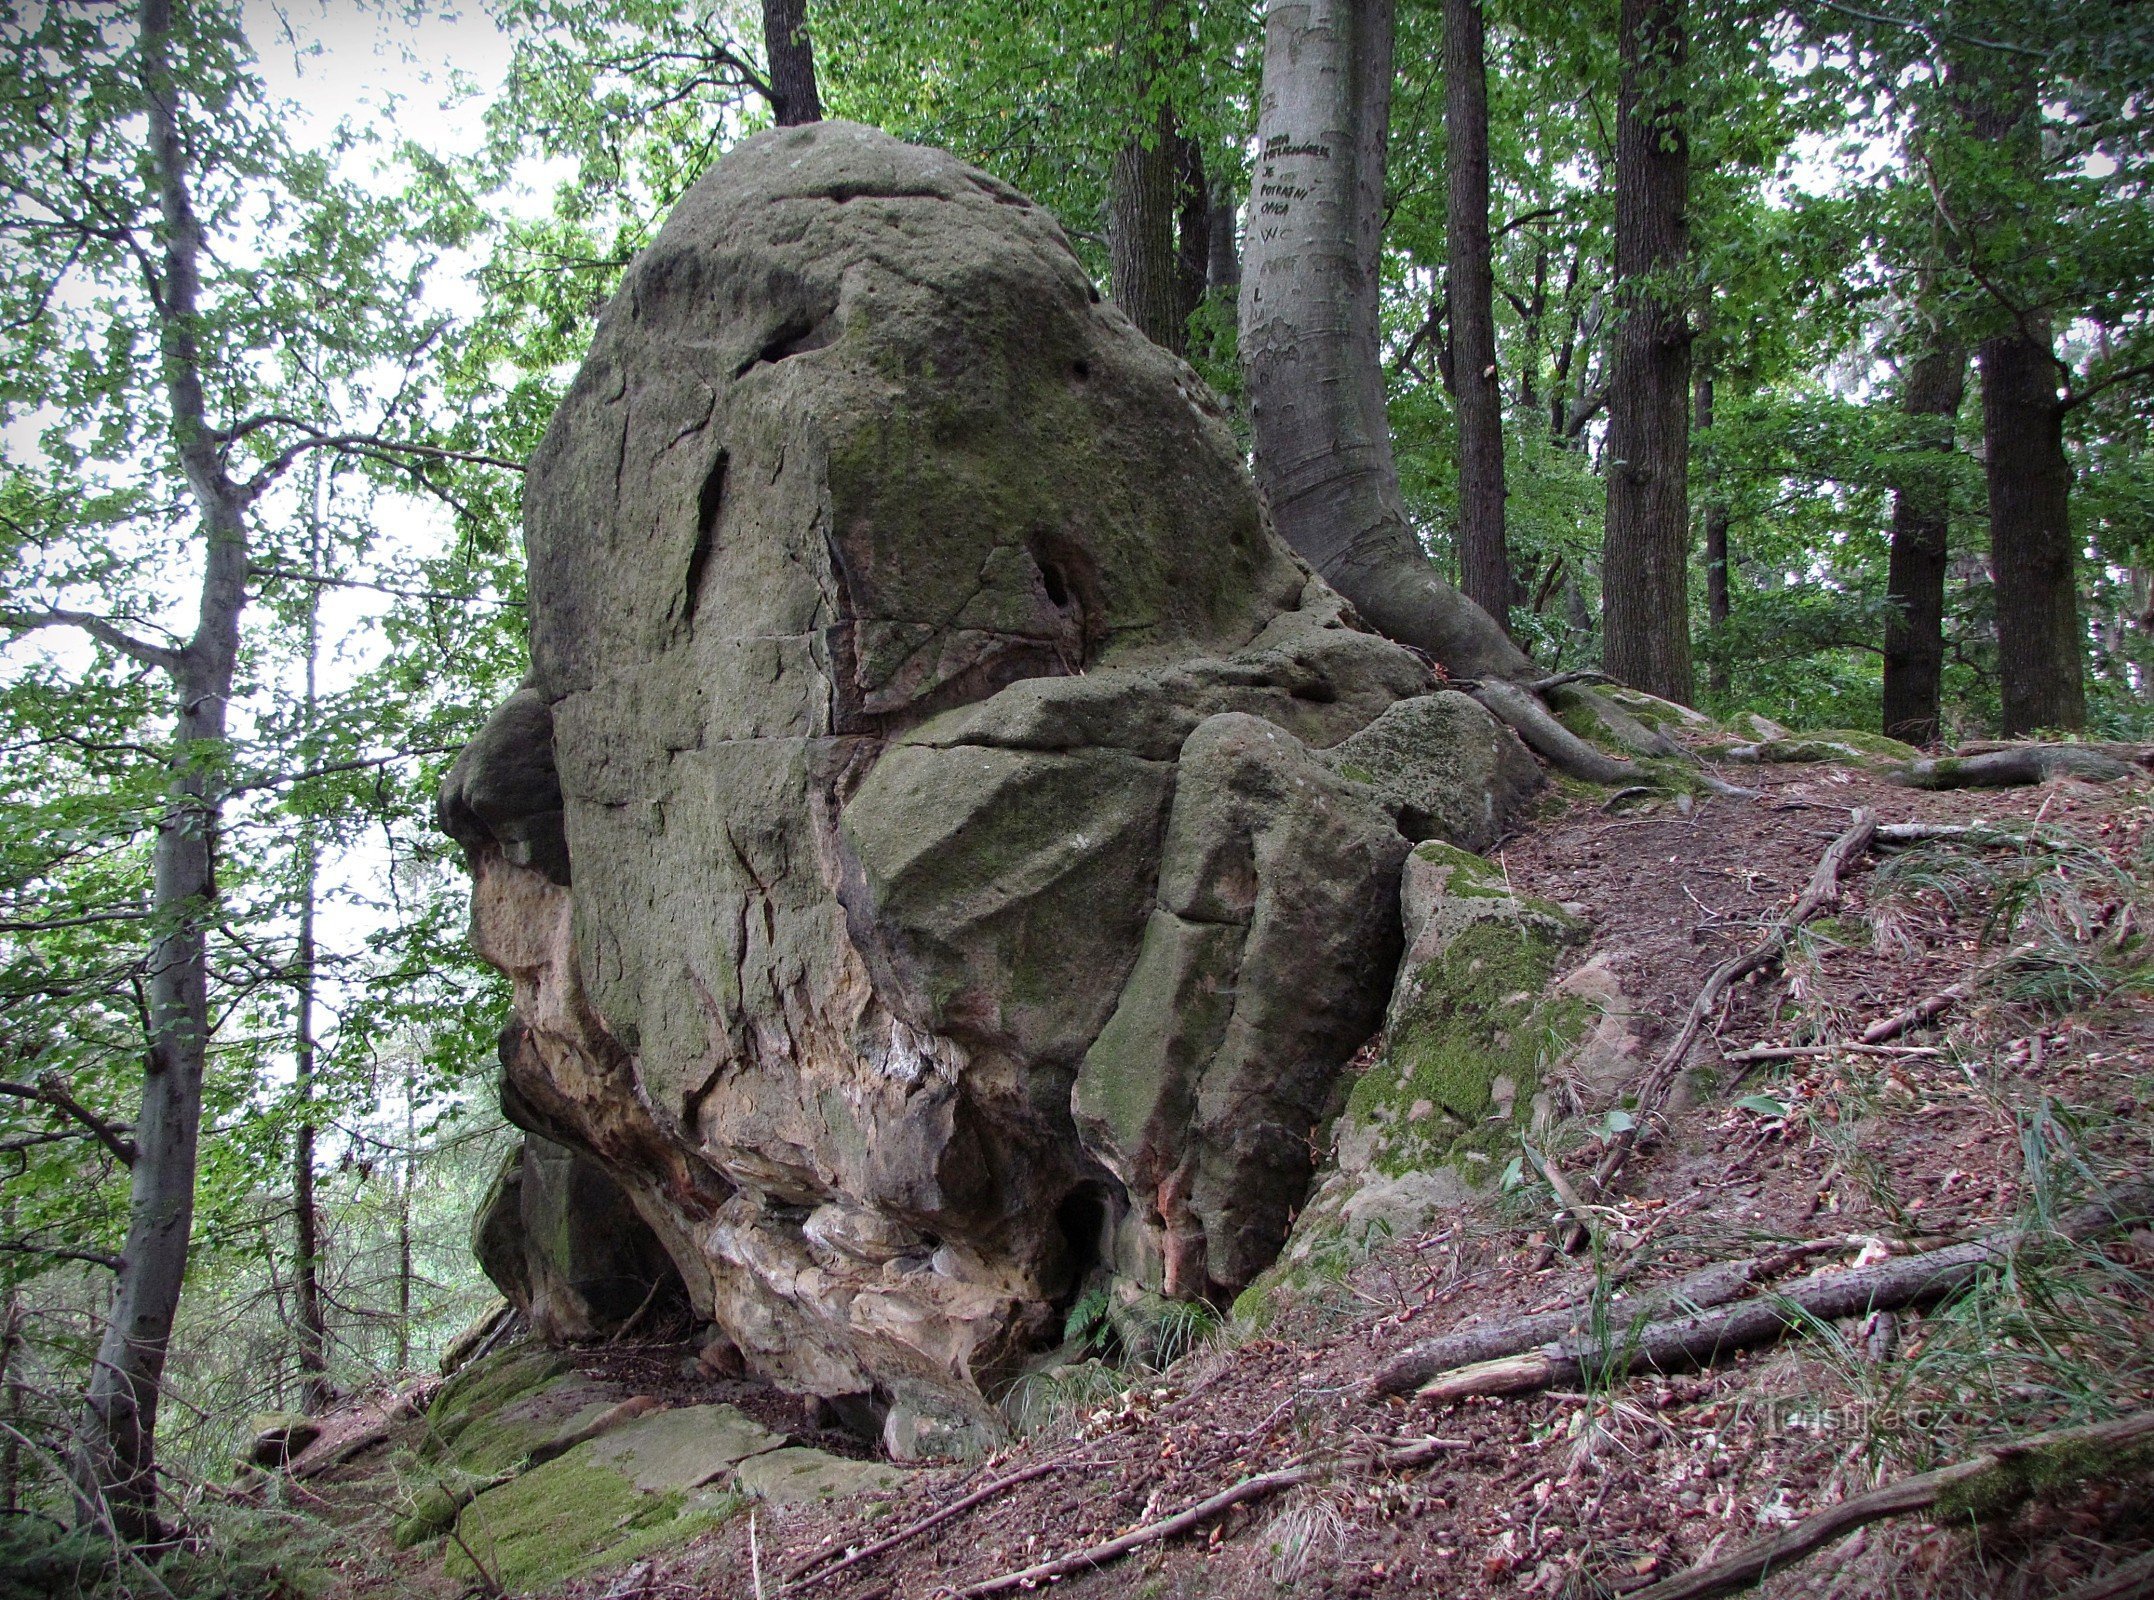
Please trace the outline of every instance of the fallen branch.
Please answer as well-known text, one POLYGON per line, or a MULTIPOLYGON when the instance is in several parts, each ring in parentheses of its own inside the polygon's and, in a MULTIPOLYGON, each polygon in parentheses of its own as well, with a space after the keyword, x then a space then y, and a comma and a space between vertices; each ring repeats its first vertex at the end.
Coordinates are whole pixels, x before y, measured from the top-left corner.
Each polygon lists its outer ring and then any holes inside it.
POLYGON ((2154 1551, 2149 1551, 2070 1591, 2061 1600, 2141 1600, 2154 1591, 2154 1551))
MULTIPOLYGON (((1840 899, 1840 876, 1848 864, 1867 851, 1876 834, 1876 816, 1866 808, 1856 808, 1849 826, 1826 848, 1801 895, 1785 917, 1776 922, 1763 940, 1718 965, 1706 978, 1676 1038, 1641 1082, 1637 1097, 1638 1109, 1632 1125, 1615 1136, 1591 1177, 1587 1198, 1594 1201, 1604 1194, 1632 1153, 1649 1116, 1657 1114, 1681 1071, 1693 1042, 1734 982, 1778 959, 1795 930, 1840 899)), ((1574 1218, 1564 1234, 1564 1249, 1575 1252, 1588 1237, 1582 1222, 1574 1218)))
MULTIPOLYGON (((1575 1384, 1589 1373, 1672 1371, 1708 1366, 1739 1351, 1775 1341, 1795 1328, 1883 1311, 1933 1306, 1959 1292, 1985 1271, 2052 1236, 2040 1230, 2010 1229, 1937 1251, 1805 1280, 1769 1297, 1745 1301, 1724 1309, 1663 1319, 1623 1329, 1614 1338, 1570 1337, 1443 1371, 1418 1388, 1418 1397, 1443 1401, 1474 1395, 1513 1394, 1575 1384)), ((2141 1224, 2154 1208, 2154 1183, 2141 1183, 2118 1190, 2101 1203, 2080 1208, 2057 1222, 2055 1234, 2074 1241, 2141 1224)))
POLYGON ((908 1541, 982 1503, 1034 1479, 1087 1463, 1059 1459, 1035 1464, 979 1488, 882 1539, 844 1554, 840 1560, 836 1549, 820 1552, 798 1565, 783 1579, 781 1591, 818 1583, 908 1541))
MULTIPOLYGON (((1592 1313, 1590 1301, 1559 1310, 1461 1330, 1420 1342, 1386 1360, 1365 1388, 1367 1398, 1406 1393, 1450 1370, 1528 1351, 1575 1332, 1592 1313)), ((1602 1315, 1608 1324, 1633 1325, 1676 1306, 1702 1311, 1739 1299, 1747 1290, 1804 1259, 1826 1251, 1851 1247, 1845 1239, 1807 1242, 1770 1255, 1708 1265, 1668 1285, 1609 1300, 1602 1315)))
POLYGON ((1952 985, 1897 1012, 1873 1022, 1864 1029, 1860 1041, 1863 1046, 1876 1047, 1934 1019, 1970 993, 1970 986, 1966 981, 1952 985))
MULTIPOLYGON (((2031 1436, 1934 1471, 1907 1478, 1835 1505, 1723 1560, 1691 1570, 1632 1594, 1629 1600, 1712 1600, 1750 1587, 1868 1523, 1915 1512, 1942 1509, 1953 1519, 1995 1517, 2038 1495, 2050 1494, 2098 1474, 2111 1474, 2154 1466, 2154 1409, 2103 1423, 2031 1436)), ((2117 1596, 2133 1593, 2128 1567, 2081 1593, 2117 1596), (2115 1585, 2121 1573, 2126 1587, 2115 1585)), ((2139 1576, 2154 1570, 2150 1562, 2139 1576)))
POLYGON ((1074 1553, 969 1585, 952 1593, 948 1600, 975 1600, 1016 1589, 1027 1589, 1101 1566, 1133 1550, 1178 1536, 1241 1504, 1273 1495, 1340 1470, 1403 1470, 1426 1465, 1444 1452, 1469 1448, 1468 1442, 1429 1438, 1367 1456, 1329 1464, 1307 1463, 1249 1477, 1177 1514, 1074 1553))
POLYGON ((1743 1065, 1764 1062, 1802 1059, 1846 1053, 1887 1056, 1932 1055, 1941 1053, 1934 1047, 1914 1046, 1893 1046, 1865 1041, 1809 1045, 1759 1045, 1723 1055, 1721 1060, 1730 1065, 1743 1065))

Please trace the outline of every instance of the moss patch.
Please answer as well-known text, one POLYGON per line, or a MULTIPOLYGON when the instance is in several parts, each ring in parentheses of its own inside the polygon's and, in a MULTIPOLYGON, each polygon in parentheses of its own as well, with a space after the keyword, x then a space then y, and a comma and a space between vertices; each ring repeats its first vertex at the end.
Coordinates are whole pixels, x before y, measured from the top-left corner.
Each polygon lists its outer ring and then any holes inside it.
POLYGON ((1517 1118, 1529 1112, 1546 1064, 1582 1037, 1591 1009, 1577 999, 1543 1000, 1558 954, 1557 941, 1535 929, 1503 919, 1475 922, 1413 976, 1418 993, 1393 1021, 1389 1046, 1381 1061, 1357 1082, 1348 1101, 1348 1117, 1386 1128, 1374 1168, 1391 1176, 1441 1160, 1457 1162, 1463 1175, 1477 1179, 1486 1163, 1467 1160, 1468 1152, 1490 1157, 1515 1142, 1517 1118))
POLYGON ((584 1447, 477 1498, 459 1517, 446 1564, 450 1577, 477 1577, 473 1556, 510 1592, 554 1587, 597 1567, 677 1545, 734 1514, 748 1502, 742 1496, 720 1493, 643 1494, 627 1477, 596 1459, 584 1447))
POLYGON ((467 1366, 445 1384, 428 1409, 426 1437, 422 1452, 429 1456, 466 1453, 459 1447, 474 1429, 483 1431, 499 1413, 521 1399, 534 1395, 553 1381, 574 1371, 573 1362, 563 1353, 530 1345, 515 1346, 467 1366))

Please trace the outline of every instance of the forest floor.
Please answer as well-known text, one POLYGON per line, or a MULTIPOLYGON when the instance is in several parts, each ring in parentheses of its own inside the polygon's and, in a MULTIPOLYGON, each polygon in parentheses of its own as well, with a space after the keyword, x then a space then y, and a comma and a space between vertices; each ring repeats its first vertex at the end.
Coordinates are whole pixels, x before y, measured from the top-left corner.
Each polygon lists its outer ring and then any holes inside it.
MULTIPOLYGON (((2154 1232, 2028 1250, 1941 1309, 1863 1325, 1829 1323, 1701 1372, 1601 1379, 1570 1389, 1440 1404, 1368 1395, 1368 1378, 1386 1358, 1432 1335, 1663 1284, 1708 1263, 1809 1246, 1784 1281, 1940 1247, 2063 1208, 2105 1186, 2154 1174, 2154 994, 2130 936, 2148 917, 2149 788, 2144 781, 1930 794, 1889 786, 1855 765, 1727 770, 1763 794, 1608 815, 1593 796, 1557 804, 1497 854, 1514 888, 1585 910, 1593 936, 1577 957, 1608 962, 1635 1006, 1646 1060, 1675 1032, 1709 971, 1785 912, 1857 805, 1887 822, 2039 824, 2041 846, 1873 851, 1852 863, 1838 915, 1793 939, 1787 960, 1736 986, 1694 1064, 1759 1043, 1798 1045, 1857 1037, 1865 1023, 1962 983, 1969 994, 1884 1053, 1822 1052, 1715 1074, 1630 1161, 1599 1217, 1595 1251, 1551 1251, 1555 1198, 1531 1174, 1424 1236, 1383 1240, 1253 1334, 1229 1335, 1089 1408, 1076 1407, 987 1463, 917 1472, 886 1500, 765 1509, 674 1553, 573 1584, 578 1600, 801 1595, 830 1600, 918 1600, 950 1594, 1175 1514, 1253 1475, 1312 1462, 1340 1467, 1054 1585, 1077 1596, 1587 1596, 1631 1593, 1784 1530, 1825 1506, 2006 1440, 2154 1405, 2154 1232), (879 1557, 789 1583, 805 1563, 888 1536, 985 1485, 1056 1463, 879 1557), (1427 1467, 1385 1471, 1351 1459, 1430 1435, 1450 1442, 1427 1467)), ((2086 1482, 1980 1527, 1910 1516, 1871 1524, 1765 1584, 1766 1595, 2039 1597, 2147 1593, 2114 1575, 2154 1548, 2154 1476, 2086 1482)), ((451 1593, 437 1553, 369 1551, 365 1460, 321 1491, 353 1538, 341 1588, 349 1597, 451 1593)), ((1554 1142, 1574 1174, 1590 1169, 1606 1109, 1583 1107, 1554 1142)), ((651 1383, 675 1382, 683 1351, 648 1351, 651 1383)))

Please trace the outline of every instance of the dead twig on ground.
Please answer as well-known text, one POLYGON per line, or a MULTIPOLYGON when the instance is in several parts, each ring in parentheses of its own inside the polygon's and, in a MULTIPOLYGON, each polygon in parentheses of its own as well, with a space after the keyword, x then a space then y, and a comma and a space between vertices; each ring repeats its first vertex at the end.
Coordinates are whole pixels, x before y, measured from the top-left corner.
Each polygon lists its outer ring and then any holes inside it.
POLYGON ((1445 1452, 1470 1448, 1468 1442, 1430 1438, 1400 1443, 1370 1456, 1343 1459, 1328 1463, 1306 1463, 1248 1477, 1179 1513, 1069 1555, 1004 1574, 952 1591, 948 1600, 976 1600, 1017 1589, 1026 1589, 1104 1565, 1135 1549, 1176 1537, 1237 1506, 1285 1491, 1331 1473, 1358 1470, 1405 1470, 1426 1465, 1445 1452))
MULTIPOLYGON (((1868 850, 1878 830, 1874 814, 1866 808, 1856 808, 1848 827, 1826 848, 1801 895, 1786 916, 1775 923, 1762 940, 1718 965, 1703 983, 1676 1038, 1640 1083, 1636 1119, 1613 1138, 1591 1177, 1585 1198, 1594 1201, 1604 1194, 1627 1161, 1649 1119, 1658 1114, 1702 1028, 1736 981, 1778 959, 1796 930, 1840 899, 1842 871, 1868 850)), ((1582 1221, 1574 1217, 1564 1233, 1564 1249, 1576 1253, 1588 1236, 1582 1221)))
MULTIPOLYGON (((1630 1600, 1712 1600, 1753 1586, 1856 1529, 1887 1518, 1943 1507, 1979 1518, 1993 1516, 2093 1476, 2154 1466, 2154 1409, 2103 1423, 2040 1434, 1997 1447, 1962 1462, 1895 1482, 1822 1511, 1723 1560, 1694 1569, 1634 1593, 1630 1600)), ((2114 1574, 2087 1591, 2097 1596, 2130 1594, 2131 1587, 2117 1588, 2114 1574)))
POLYGON ((818 1583, 911 1540, 974 1507, 1023 1484, 1055 1472, 1093 1464, 1069 1459, 1057 1459, 1035 1464, 979 1488, 882 1539, 841 1555, 840 1550, 823 1551, 796 1566, 784 1579, 780 1591, 818 1583))

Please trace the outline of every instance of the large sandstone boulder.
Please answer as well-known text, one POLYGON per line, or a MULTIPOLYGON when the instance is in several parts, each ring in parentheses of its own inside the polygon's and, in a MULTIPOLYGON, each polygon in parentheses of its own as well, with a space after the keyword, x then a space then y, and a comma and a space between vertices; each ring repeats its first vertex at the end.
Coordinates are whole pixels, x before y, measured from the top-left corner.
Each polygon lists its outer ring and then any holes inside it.
POLYGON ((1398 883, 1407 837, 1496 828, 1532 774, 1515 742, 1460 696, 1413 724, 1465 732, 1437 760, 1409 760, 1393 726, 1350 763, 1325 753, 1438 687, 1420 658, 1369 633, 1270 531, 1219 406, 1189 371, 1102 301, 1053 219, 986 173, 849 123, 825 123, 749 139, 691 191, 628 275, 526 477, 533 671, 446 780, 441 817, 472 858, 477 947, 515 980, 516 1016, 503 1041, 504 1103, 516 1122, 600 1161, 678 1263, 692 1298, 765 1378, 887 1412, 894 1453, 962 1451, 994 1427, 983 1398, 1052 1335, 1088 1276, 1217 1299, 1243 1286, 1276 1252, 1310 1179, 1310 1138, 1340 1066, 1380 1021, 1399 952, 1398 883))

